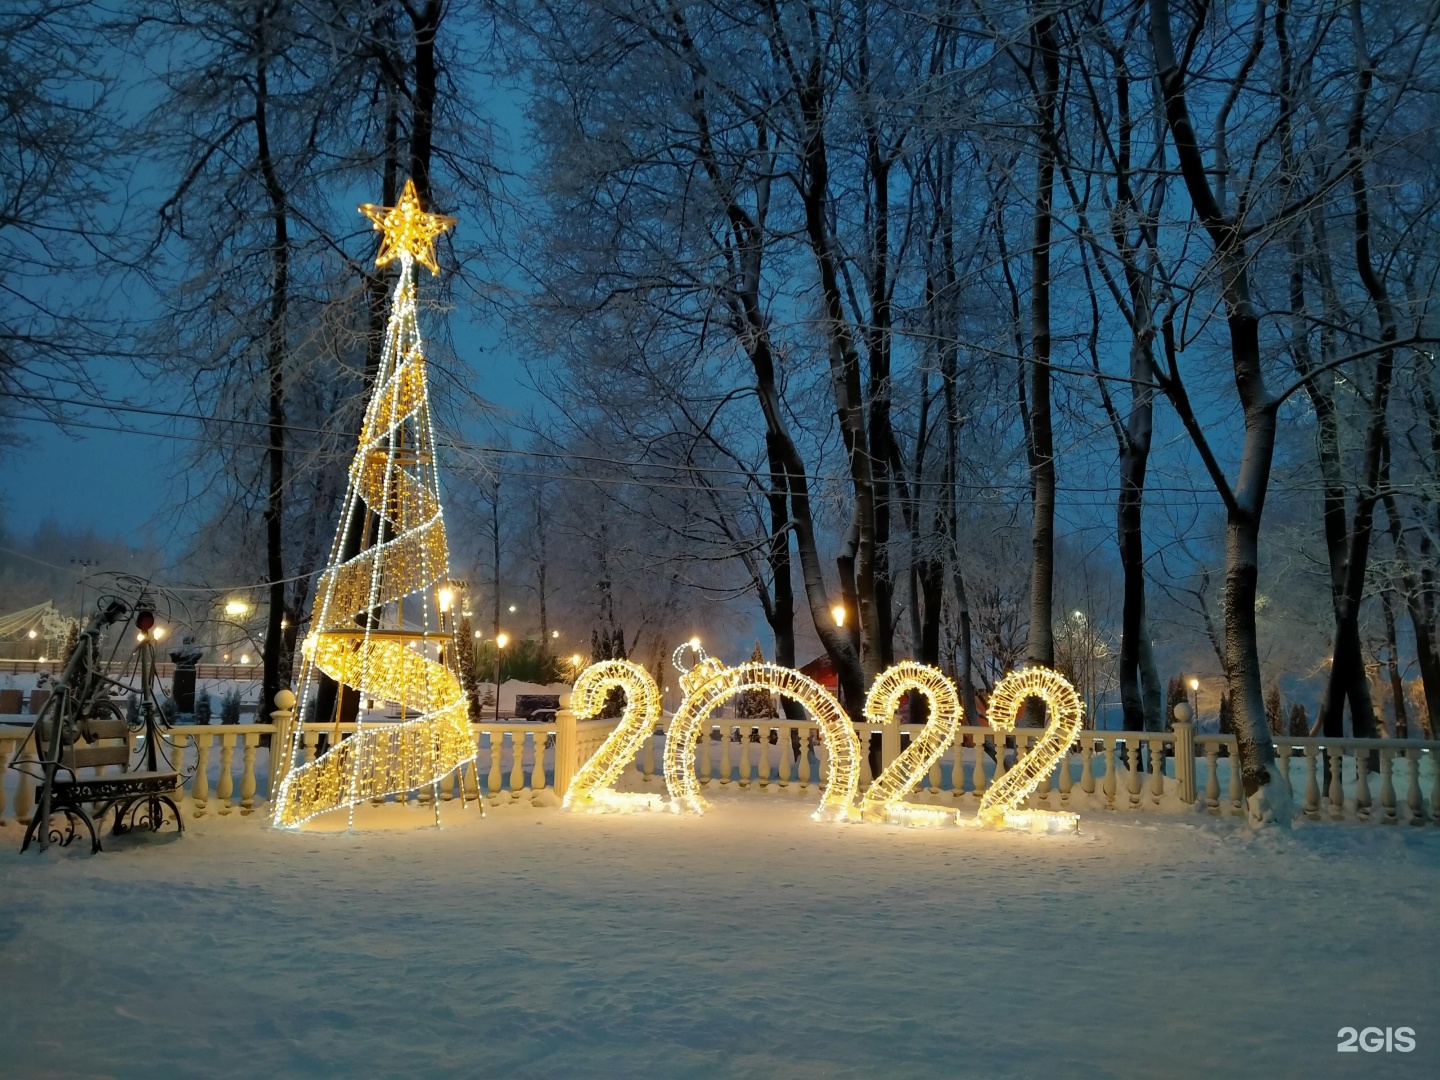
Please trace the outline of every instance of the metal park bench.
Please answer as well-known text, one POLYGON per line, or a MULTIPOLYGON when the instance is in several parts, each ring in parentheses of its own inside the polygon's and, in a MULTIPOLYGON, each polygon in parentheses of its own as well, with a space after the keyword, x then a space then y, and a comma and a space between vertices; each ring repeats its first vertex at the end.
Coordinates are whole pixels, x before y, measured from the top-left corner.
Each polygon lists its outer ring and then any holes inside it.
MULTIPOLYGON (((168 807, 180 832, 184 826, 174 799, 181 784, 177 770, 131 769, 130 728, 124 718, 87 718, 67 734, 62 723, 55 772, 50 785, 48 814, 39 804, 24 837, 22 852, 43 829, 48 830, 47 841, 66 846, 75 839, 78 824, 89 831, 93 853, 103 850, 95 824, 114 812, 113 833, 122 833, 138 827, 158 831, 164 819, 164 809, 168 807), (62 814, 67 822, 64 828, 50 826, 50 819, 62 814), (99 770, 118 765, 125 771, 104 775, 99 770), (93 770, 95 774, 81 777, 81 770, 93 770)), ((41 745, 55 745, 54 714, 36 724, 36 735, 41 745)), ((37 793, 37 802, 44 803, 43 782, 37 793)), ((155 737, 147 724, 146 739, 155 737)))

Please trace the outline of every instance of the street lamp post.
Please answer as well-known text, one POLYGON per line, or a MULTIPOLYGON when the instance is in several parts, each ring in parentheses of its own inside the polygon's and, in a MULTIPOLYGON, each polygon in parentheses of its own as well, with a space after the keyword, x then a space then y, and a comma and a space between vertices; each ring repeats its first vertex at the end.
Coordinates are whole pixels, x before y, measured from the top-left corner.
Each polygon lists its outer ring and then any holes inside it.
POLYGON ((1193 710, 1197 723, 1199 718, 1198 697, 1199 679, 1192 677, 1189 682, 1189 687, 1192 692, 1193 702, 1193 710))
POLYGON ((495 720, 498 724, 500 718, 500 695, 501 673, 501 653, 508 643, 509 639, 508 635, 502 632, 498 634, 495 640, 496 645, 495 656, 495 720))

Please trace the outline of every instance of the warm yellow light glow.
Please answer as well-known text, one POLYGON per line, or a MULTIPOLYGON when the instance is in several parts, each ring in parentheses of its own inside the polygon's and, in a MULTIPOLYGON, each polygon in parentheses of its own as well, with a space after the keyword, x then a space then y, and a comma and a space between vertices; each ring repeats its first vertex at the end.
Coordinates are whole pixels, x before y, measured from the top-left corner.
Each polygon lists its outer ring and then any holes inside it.
POLYGON ((844 820, 850 818, 859 778, 860 743, 848 718, 839 703, 823 686, 797 671, 766 662, 751 662, 732 668, 721 668, 716 660, 707 659, 681 677, 687 695, 668 728, 664 751, 665 779, 674 809, 701 814, 709 807, 699 790, 693 755, 703 720, 715 707, 751 689, 761 689, 798 701, 817 721, 828 750, 828 764, 820 806, 812 816, 818 820, 844 820), (692 677, 703 673, 704 679, 696 686, 692 677))
POLYGON ((482 637, 482 633, 479 631, 475 631, 473 635, 475 639, 479 639, 482 637))
POLYGON ((693 636, 687 643, 692 650, 699 650, 701 646, 701 639, 697 636, 693 636))
POLYGON ((38 632, 34 629, 30 629, 27 634, 27 637, 32 640, 38 638, 38 632))
MULTIPOLYGON (((426 619, 424 598, 433 587, 440 608, 450 610, 456 590, 449 584, 448 547, 439 496, 423 343, 416 318, 415 261, 437 271, 432 242, 454 219, 424 213, 411 182, 394 208, 361 207, 385 234, 377 264, 401 262, 378 374, 367 408, 329 563, 318 581, 294 721, 286 735, 273 820, 277 826, 296 826, 317 815, 403 792, 435 788, 443 777, 474 757, 477 746, 468 721, 468 702, 453 667, 453 654, 440 664, 426 647, 450 638, 426 619), (368 723, 362 708, 350 737, 334 734, 324 755, 305 761, 304 728, 308 712, 322 674, 340 682, 343 695, 358 694, 361 701, 399 703, 403 721, 368 723), (347 559, 341 559, 344 538, 354 522, 367 513, 383 520, 382 541, 347 559), (367 613, 394 610, 404 621, 388 630, 367 613)), ((433 801, 438 822, 439 793, 433 801)))
POLYGON ((508 608, 509 613, 515 613, 517 610, 517 605, 511 604, 508 608))
POLYGON ((152 631, 152 637, 157 641, 162 640, 166 634, 165 628, 157 625, 152 631))
POLYGON ((560 632, 557 630, 551 632, 552 639, 556 639, 560 636, 560 632))
POLYGON ((868 821, 908 824, 944 824, 955 820, 953 811, 903 801, 905 797, 928 772, 954 739, 963 716, 958 694, 952 682, 937 669, 911 661, 904 661, 889 668, 878 677, 867 696, 865 711, 867 721, 873 725, 893 723, 902 698, 909 691, 925 695, 929 705, 929 719, 919 736, 876 779, 862 797, 862 817, 868 821))
POLYGON ((384 234, 375 266, 383 266, 398 258, 402 259, 402 266, 410 260, 421 263, 438 276, 438 265, 434 252, 434 240, 455 223, 456 218, 424 212, 413 179, 407 179, 398 202, 394 207, 383 207, 372 204, 362 204, 358 210, 373 221, 375 228, 384 234))
POLYGON ((250 605, 241 600, 235 599, 226 602, 224 609, 225 614, 232 617, 245 615, 250 609, 250 605))
POLYGON ((39 657, 38 662, 43 663, 47 662, 47 657, 43 655, 39 657))
POLYGON ((1198 678, 1192 678, 1189 682, 1189 688, 1193 691, 1197 691, 1200 684, 1198 678))
MULTIPOLYGON (((1083 723, 1083 705, 1071 684, 1059 672, 1033 665, 1010 673, 997 684, 989 700, 989 723, 998 732, 1007 733, 1015 731, 1016 718, 1028 699, 1037 697, 1047 705, 1048 723, 1041 737, 1018 762, 984 793, 976 819, 961 824, 1003 824, 1022 829, 1050 831, 1074 831, 1078 826, 1078 816, 1070 813, 1020 809, 1021 804, 1066 755, 1083 723)), ((999 739, 996 752, 1004 752, 999 739)))
POLYGON ((578 670, 582 660, 581 654, 572 654, 570 661, 572 665, 578 670))
POLYGON ((837 627, 843 627, 845 620, 845 608, 841 605, 837 604, 831 608, 832 617, 837 627))
POLYGON ((242 664, 249 664, 251 661, 251 656, 247 653, 241 655, 240 662, 242 664))
POLYGON ((502 632, 496 636, 496 643, 499 649, 504 649, 508 644, 510 639, 507 633, 502 632))
POLYGON ((587 667, 575 682, 570 706, 579 720, 599 715, 610 691, 617 688, 625 692, 626 704, 620 721, 595 753, 579 768, 566 793, 563 804, 565 809, 596 811, 660 808, 654 796, 642 793, 621 793, 614 790, 614 783, 654 731, 661 714, 660 692, 653 679, 642 666, 626 660, 606 660, 587 667))
POLYGON ((143 643, 146 639, 146 634, 142 631, 138 631, 136 634, 136 642, 143 643))

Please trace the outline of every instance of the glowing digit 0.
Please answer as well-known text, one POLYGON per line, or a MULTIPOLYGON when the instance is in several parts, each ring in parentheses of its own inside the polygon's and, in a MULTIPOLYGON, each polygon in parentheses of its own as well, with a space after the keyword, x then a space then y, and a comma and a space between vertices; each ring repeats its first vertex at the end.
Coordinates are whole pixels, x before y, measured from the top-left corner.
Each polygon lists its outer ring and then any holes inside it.
POLYGON ((726 669, 702 658, 702 663, 686 674, 692 678, 682 682, 688 694, 670 725, 664 749, 665 778, 673 810, 701 814, 710 804, 701 796, 692 757, 703 719, 717 706, 749 689, 763 689, 799 702, 819 724, 828 749, 829 763, 820 805, 813 816, 818 820, 844 820, 850 817, 858 783, 860 743, 848 718, 835 698, 818 683, 795 670, 757 661, 726 669))
POLYGON ((655 797, 649 794, 616 792, 612 786, 652 733, 661 714, 661 694, 655 682, 642 666, 625 660, 606 660, 587 667, 576 680, 571 694, 571 708, 579 719, 599 715, 609 691, 618 688, 625 692, 626 704, 619 723, 594 755, 579 768, 565 795, 563 807, 568 810, 620 810, 643 809, 658 805, 655 797))
POLYGON ((1018 809, 1023 802, 1066 755, 1083 723, 1083 705, 1071 684, 1059 672, 1037 666, 1010 672, 995 688, 989 701, 989 720, 996 732, 1014 732, 1018 713, 1028 698, 1038 698, 1046 704, 1049 720, 1042 736, 1016 764, 983 795, 976 819, 959 819, 961 824, 1004 825, 1034 831, 1061 832, 1078 830, 1078 816, 1073 813, 1018 809))
POLYGON ((862 797, 862 818, 867 821, 937 826, 955 820, 954 811, 904 801, 905 797, 927 773, 954 739, 962 719, 962 709, 954 684, 937 669, 911 661, 904 661, 889 668, 878 677, 867 697, 865 709, 867 721, 875 725, 892 722, 904 693, 919 692, 925 696, 929 705, 929 720, 919 735, 873 783, 862 797))

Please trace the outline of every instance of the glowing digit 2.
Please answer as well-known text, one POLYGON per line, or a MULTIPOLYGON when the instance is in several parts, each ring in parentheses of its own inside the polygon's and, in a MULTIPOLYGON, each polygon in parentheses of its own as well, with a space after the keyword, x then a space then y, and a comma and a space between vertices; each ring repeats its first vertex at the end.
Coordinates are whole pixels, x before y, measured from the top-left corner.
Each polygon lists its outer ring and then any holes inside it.
POLYGON ((1061 832, 1078 830, 1078 816, 1073 813, 1018 809, 1023 802, 1066 755, 1082 725, 1084 708, 1071 684, 1055 670, 1037 666, 1012 671, 995 687, 989 702, 990 725, 999 732, 1014 732, 1016 717, 1028 698, 1038 698, 1046 704, 1049 719, 1042 737, 983 796, 975 819, 958 819, 961 824, 1004 825, 1034 831, 1061 832))
POLYGON ((962 709, 954 684, 937 669, 911 661, 904 661, 889 668, 878 677, 867 697, 865 709, 867 720, 872 724, 892 723, 903 694, 914 691, 925 695, 929 705, 929 720, 919 735, 879 776, 862 797, 861 811, 863 820, 904 824, 927 825, 947 824, 955 820, 954 811, 904 801, 905 797, 928 772, 954 739, 962 719, 962 709))
POLYGON ((625 660, 608 660, 591 665, 579 675, 572 690, 571 707, 578 719, 598 715, 610 690, 618 688, 625 692, 626 703, 620 722, 593 756, 579 768, 566 793, 562 806, 568 810, 624 810, 648 808, 656 803, 655 796, 642 793, 619 793, 612 787, 627 764, 632 761, 648 736, 653 732, 661 714, 661 694, 654 680, 642 666, 625 660))

